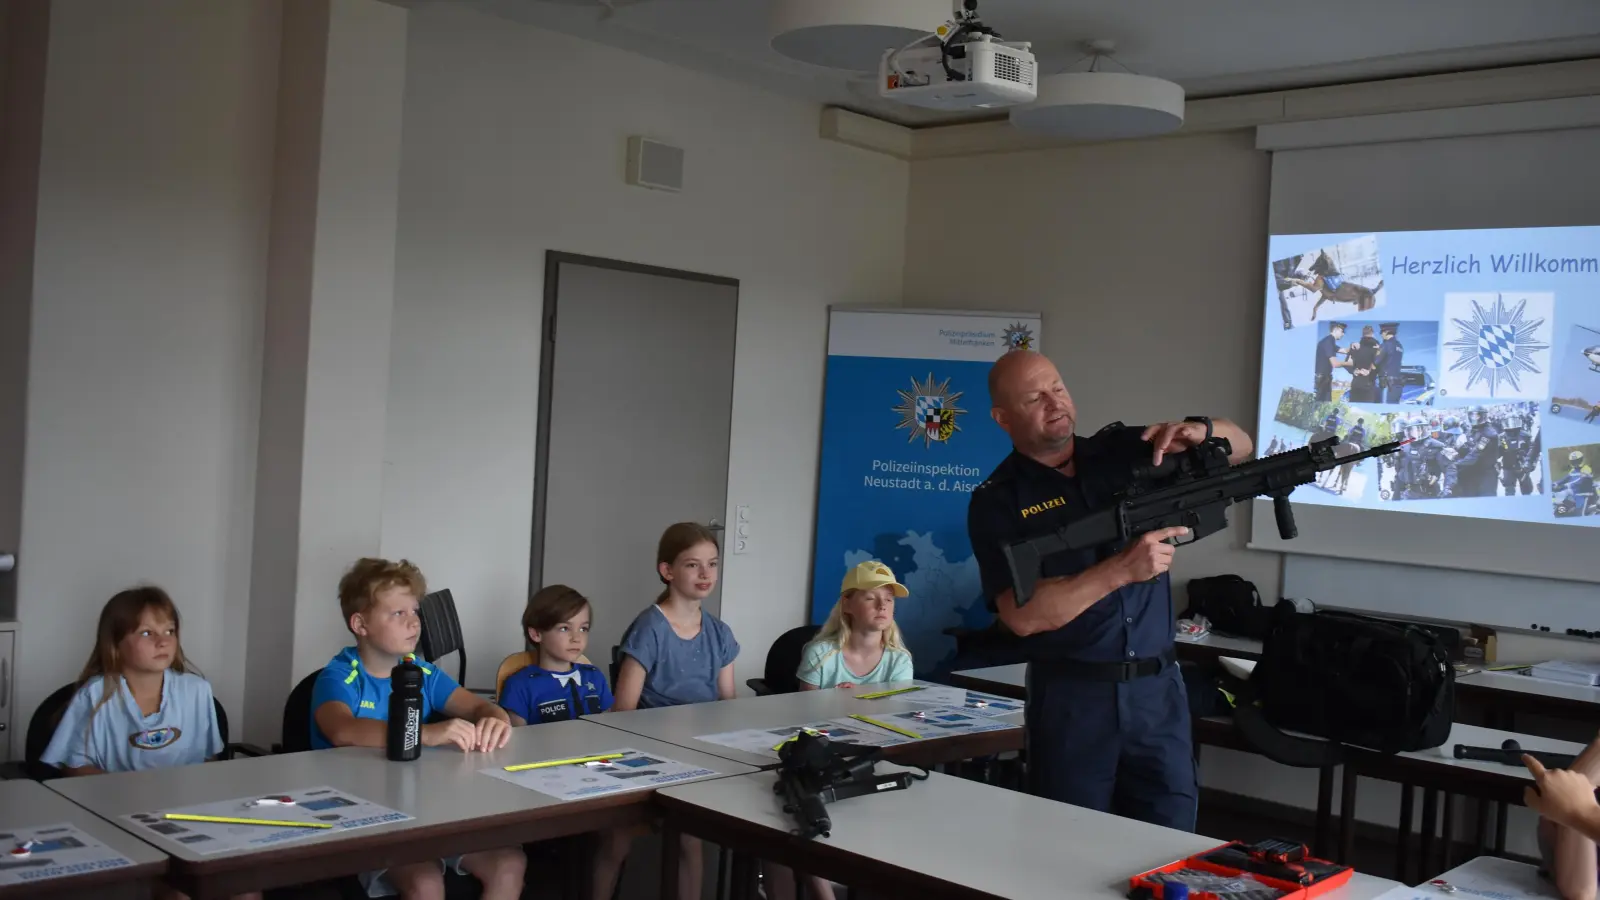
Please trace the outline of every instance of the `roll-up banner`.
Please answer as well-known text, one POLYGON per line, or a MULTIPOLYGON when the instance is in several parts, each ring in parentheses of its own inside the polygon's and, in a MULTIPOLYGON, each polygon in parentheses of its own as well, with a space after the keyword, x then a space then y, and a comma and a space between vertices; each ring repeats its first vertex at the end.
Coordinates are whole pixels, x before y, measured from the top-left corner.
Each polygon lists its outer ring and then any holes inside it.
POLYGON ((954 656, 955 642, 942 631, 953 626, 977 628, 990 624, 966 527, 969 495, 1011 450, 1010 439, 992 420, 986 378, 995 359, 1013 349, 1039 349, 1040 314, 934 310, 833 310, 830 316, 811 610, 813 624, 821 624, 839 599, 841 580, 850 567, 874 558, 888 565, 911 593, 896 604, 895 618, 911 651, 918 675, 942 672, 954 656))

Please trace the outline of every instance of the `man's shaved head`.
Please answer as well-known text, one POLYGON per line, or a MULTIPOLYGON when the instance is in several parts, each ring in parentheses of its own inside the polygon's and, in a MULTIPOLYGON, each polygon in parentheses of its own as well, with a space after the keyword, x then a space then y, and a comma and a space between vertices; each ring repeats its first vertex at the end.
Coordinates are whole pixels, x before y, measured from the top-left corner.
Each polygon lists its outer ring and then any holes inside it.
POLYGON ((1013 350, 1000 357, 992 367, 987 379, 994 419, 1012 438, 1014 445, 1025 452, 1045 452, 1063 447, 1071 440, 1075 423, 1075 408, 1056 368, 1046 356, 1030 350, 1013 350))

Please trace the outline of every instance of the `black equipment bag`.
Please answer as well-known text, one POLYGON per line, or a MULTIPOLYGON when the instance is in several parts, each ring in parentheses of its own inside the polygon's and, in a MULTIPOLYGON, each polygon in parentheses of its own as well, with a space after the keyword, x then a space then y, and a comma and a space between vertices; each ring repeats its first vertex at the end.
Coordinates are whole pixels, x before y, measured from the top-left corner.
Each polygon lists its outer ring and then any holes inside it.
POLYGON ((1388 754, 1434 748, 1447 742, 1454 717, 1454 670, 1443 641, 1435 633, 1414 625, 1336 611, 1297 612, 1282 602, 1274 609, 1261 660, 1243 686, 1234 719, 1247 741, 1271 759, 1289 765, 1319 767, 1341 763, 1343 744, 1388 754), (1309 740, 1283 733, 1294 732, 1325 740, 1309 740))
POLYGON ((1211 630, 1223 634, 1259 639, 1266 637, 1269 620, 1269 609, 1263 606, 1256 586, 1238 575, 1229 574, 1209 577, 1190 579, 1187 584, 1189 615, 1203 615, 1210 623, 1211 630))

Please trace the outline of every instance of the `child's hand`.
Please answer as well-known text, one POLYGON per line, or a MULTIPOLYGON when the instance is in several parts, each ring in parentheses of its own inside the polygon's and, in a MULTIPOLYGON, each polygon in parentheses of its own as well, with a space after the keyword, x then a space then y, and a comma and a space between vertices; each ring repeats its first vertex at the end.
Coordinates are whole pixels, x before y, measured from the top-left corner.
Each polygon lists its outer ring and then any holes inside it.
POLYGON ((477 741, 477 731, 472 724, 460 719, 452 719, 423 726, 421 730, 422 743, 426 746, 435 747, 453 744, 459 747, 465 752, 470 752, 475 748, 477 741))
POLYGON ((1600 807, 1595 798, 1595 787, 1587 777, 1569 770, 1547 770, 1537 759, 1525 754, 1521 759, 1535 779, 1535 785, 1525 789, 1524 801, 1526 806, 1555 823, 1569 827, 1578 827, 1587 815, 1592 818, 1600 807))
POLYGON ((495 716, 485 716, 476 722, 474 748, 483 751, 490 751, 500 749, 509 742, 510 727, 508 723, 495 716))
POLYGON ((842 689, 848 689, 853 688, 857 686, 855 683, 846 681, 844 682, 840 682, 837 686, 837 688, 842 689))

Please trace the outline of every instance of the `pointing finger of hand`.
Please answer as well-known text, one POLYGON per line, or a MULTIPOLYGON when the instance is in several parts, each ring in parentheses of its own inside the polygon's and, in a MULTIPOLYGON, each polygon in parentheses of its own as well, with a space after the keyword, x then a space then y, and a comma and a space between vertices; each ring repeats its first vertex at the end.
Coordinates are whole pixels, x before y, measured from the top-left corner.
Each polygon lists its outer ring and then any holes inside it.
POLYGON ((1164 542, 1171 538, 1183 536, 1189 534, 1189 528, 1182 526, 1177 526, 1160 529, 1150 533, 1155 536, 1155 540, 1164 542))
POLYGON ((1520 759, 1534 777, 1536 781, 1542 781, 1548 773, 1540 761, 1528 754, 1523 754, 1520 759))

